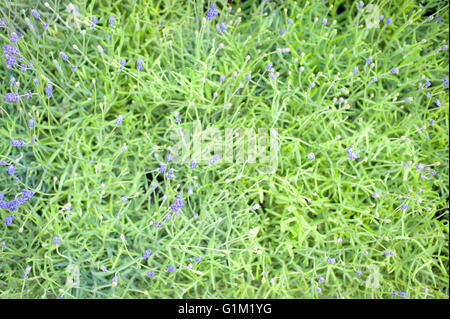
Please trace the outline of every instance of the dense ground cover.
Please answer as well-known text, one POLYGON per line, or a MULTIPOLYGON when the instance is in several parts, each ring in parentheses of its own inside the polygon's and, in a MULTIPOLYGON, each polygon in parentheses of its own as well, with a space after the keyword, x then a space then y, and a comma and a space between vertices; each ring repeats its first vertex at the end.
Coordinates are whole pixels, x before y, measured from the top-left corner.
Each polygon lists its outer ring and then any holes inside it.
POLYGON ((448 1, 216 1, 103 1, 5 1, 0 4, 0 34, 2 45, 0 121, 0 298, 448 298, 448 186, 449 182, 448 1), (203 131, 214 128, 225 136, 225 129, 274 129, 279 147, 274 171, 266 170, 267 163, 232 160, 206 154, 201 161, 191 154, 188 162, 178 163, 169 155, 177 141, 170 136, 178 127, 192 133, 199 122, 203 131))

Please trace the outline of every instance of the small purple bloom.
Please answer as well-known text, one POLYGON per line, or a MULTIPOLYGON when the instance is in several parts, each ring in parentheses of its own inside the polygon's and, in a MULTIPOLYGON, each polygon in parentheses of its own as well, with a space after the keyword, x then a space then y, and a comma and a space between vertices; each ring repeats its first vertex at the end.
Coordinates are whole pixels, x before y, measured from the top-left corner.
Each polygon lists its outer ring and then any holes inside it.
POLYGON ((115 18, 114 16, 110 16, 108 22, 109 20, 109 27, 113 27, 114 26, 115 18))
POLYGON ((9 175, 13 175, 14 173, 15 167, 11 164, 8 168, 8 173, 9 175))
POLYGON ((354 160, 358 158, 358 156, 356 152, 352 150, 353 146, 349 146, 348 148, 347 146, 347 155, 349 158, 349 159, 353 161, 354 160))
POLYGON ((416 167, 416 169, 421 170, 423 170, 425 166, 423 165, 425 164, 419 163, 418 163, 416 167))
POLYGON ((198 257, 195 257, 194 261, 196 262, 200 262, 202 258, 200 256, 196 256, 198 257))
POLYGON ((396 74, 400 71, 399 70, 398 68, 394 68, 390 70, 390 73, 392 74, 396 74))
POLYGON ((173 272, 175 268, 173 267, 175 266, 169 266, 167 269, 168 272, 173 272))
POLYGON ((282 30, 281 28, 280 35, 281 36, 286 33, 287 30, 283 28, 282 30))
POLYGON ((65 61, 68 61, 68 57, 62 50, 60 53, 60 57, 65 61))
POLYGON ((406 210, 408 206, 405 202, 404 204, 403 204, 399 207, 403 210, 406 210))
POLYGON ((153 277, 154 276, 154 272, 155 271, 151 270, 147 272, 147 274, 149 277, 153 277))
POLYGON ((165 171, 167 167, 167 165, 161 162, 160 164, 159 173, 161 173, 165 172, 165 171))
POLYGON ((144 252, 144 254, 142 256, 143 259, 145 259, 149 257, 151 253, 151 250, 150 249, 146 249, 144 252))
POLYGON ((352 71, 352 72, 355 76, 357 72, 358 72, 359 68, 356 66, 352 71))
POLYGON ((60 245, 60 238, 57 236, 56 235, 53 239, 53 240, 56 246, 57 244, 57 246, 60 245))
POLYGON ((437 99, 435 101, 436 106, 440 107, 441 105, 440 101, 441 100, 437 99))
POLYGON ((116 120, 116 126, 120 126, 122 122, 123 118, 123 115, 118 115, 118 118, 116 120))
POLYGON ((435 120, 431 120, 430 119, 429 124, 432 125, 436 123, 435 120))
POLYGON ((386 19, 385 24, 388 25, 392 22, 392 18, 390 17, 386 19))
POLYGON ((143 59, 141 58, 140 57, 137 61, 137 66, 136 66, 138 71, 141 71, 143 63, 143 59))
POLYGON ((52 96, 53 85, 50 83, 49 82, 46 86, 46 96, 47 98, 51 98, 52 96))
POLYGON ((4 222, 6 226, 10 225, 12 222, 14 218, 12 215, 10 216, 8 216, 5 220, 4 222))
POLYGON ((17 43, 19 38, 16 32, 13 32, 10 36, 10 41, 14 44, 16 44, 17 43))
POLYGON ((210 7, 207 12, 206 19, 208 21, 212 20, 214 18, 219 14, 217 13, 219 12, 215 11, 216 6, 215 3, 211 3, 210 6, 210 7))
POLYGON ((223 82, 225 79, 225 75, 221 75, 220 78, 220 82, 223 82))
POLYGON ((11 145, 14 147, 20 147, 24 145, 24 141, 20 140, 21 139, 17 140, 13 139, 11 141, 11 145))
POLYGON ((17 102, 19 98, 19 97, 18 93, 11 92, 13 93, 5 93, 5 100, 8 102, 17 102))

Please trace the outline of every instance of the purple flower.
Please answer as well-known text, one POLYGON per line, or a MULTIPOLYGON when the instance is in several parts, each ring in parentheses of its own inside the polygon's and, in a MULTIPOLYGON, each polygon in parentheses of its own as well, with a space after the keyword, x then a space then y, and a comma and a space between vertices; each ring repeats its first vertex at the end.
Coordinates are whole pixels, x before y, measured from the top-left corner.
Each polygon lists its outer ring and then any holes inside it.
POLYGON ((281 36, 286 33, 287 30, 283 28, 282 30, 281 28, 280 34, 279 32, 280 36, 281 36))
POLYGON ((24 189, 23 188, 22 193, 25 197, 25 201, 27 201, 28 202, 34 194, 34 192, 30 190, 24 189))
POLYGON ((16 32, 13 32, 10 36, 10 41, 14 44, 16 44, 17 43, 19 38, 16 32))
POLYGON ((8 102, 17 102, 19 98, 19 95, 17 93, 11 92, 13 93, 6 93, 5 96, 5 100, 8 102))
POLYGON ((432 97, 431 96, 431 95, 428 91, 426 94, 427 99, 428 98, 432 97))
POLYGON ((31 266, 27 266, 24 272, 24 277, 25 279, 28 278, 28 274, 29 274, 31 270, 31 266))
POLYGON ((7 45, 3 46, 4 55, 16 56, 18 53, 18 49, 12 45, 6 44, 7 45))
POLYGON ((57 246, 60 245, 60 238, 57 236, 56 235, 53 239, 53 240, 56 246, 57 244, 57 246))
POLYGON ((120 126, 122 122, 123 118, 123 115, 118 115, 118 118, 116 120, 116 126, 120 126))
POLYGON ((316 279, 321 282, 323 282, 321 283, 325 282, 325 279, 321 276, 317 276, 316 279))
POLYGON ((141 58, 140 57, 137 61, 137 65, 136 67, 138 71, 141 71, 143 63, 143 59, 141 58))
POLYGON ((215 7, 216 7, 215 3, 211 3, 206 15, 206 20, 209 21, 216 17, 219 14, 217 13, 219 12, 215 11, 215 7))
POLYGON ((149 257, 151 253, 151 250, 150 249, 146 249, 144 252, 144 254, 142 256, 143 259, 145 259, 149 257))
POLYGON ((431 120, 430 119, 429 124, 432 125, 436 123, 435 120, 431 120))
POLYGON ((449 77, 444 77, 443 80, 443 87, 446 88, 449 86, 449 77))
POLYGON ((359 270, 356 270, 356 273, 359 277, 362 273, 361 270, 357 269, 359 270))
POLYGON ((8 216, 5 220, 4 222, 6 226, 10 225, 12 222, 14 218, 12 215, 10 216, 8 216))
POLYGON ((167 178, 171 179, 173 176, 173 169, 172 168, 168 171, 167 176, 167 178))
POLYGON ((20 140, 21 139, 17 140, 13 139, 11 141, 11 145, 14 147, 20 147, 24 145, 24 141, 20 140))
POLYGON ((225 75, 221 75, 220 78, 220 82, 223 82, 225 79, 225 75))
POLYGON ((403 210, 406 210, 408 206, 405 202, 404 204, 403 204, 399 207, 403 210))
POLYGON ((92 23, 91 28, 94 28, 95 24, 97 24, 98 20, 98 17, 94 16, 93 15, 91 22, 92 20, 93 25, 92 23))
POLYGON ((161 162, 160 164, 159 173, 161 173, 165 172, 165 171, 167 167, 167 165, 161 162))
POLYGON ((40 14, 34 9, 32 9, 31 12, 33 16, 37 19, 40 19, 40 14))
POLYGON ((315 154, 314 153, 311 153, 307 154, 308 159, 312 160, 313 159, 315 158, 315 154))
POLYGON ((394 68, 390 70, 390 73, 392 74, 396 74, 400 71, 399 70, 398 68, 394 68))
POLYGON ((323 290, 319 287, 317 287, 316 290, 317 293, 319 293, 323 290))
POLYGON ((438 99, 437 100, 436 98, 435 103, 439 108, 441 105, 440 100, 438 99))
POLYGON ((221 24, 216 24, 216 28, 217 28, 219 34, 222 34, 225 30, 226 32, 226 25, 223 23, 219 23, 221 24))
POLYGON ((392 22, 392 18, 390 17, 386 19, 385 24, 388 25, 392 22))
POLYGON ((113 283, 118 283, 119 279, 117 276, 114 276, 112 280, 113 283))
POLYGON ((153 277, 154 276, 154 272, 155 271, 151 270, 147 272, 147 274, 149 277, 153 277))
POLYGON ((127 201, 127 197, 124 196, 122 197, 121 198, 122 203, 125 203, 127 201))
POLYGON ((431 170, 430 173, 430 175, 434 176, 435 174, 436 176, 436 171, 435 170, 431 170))
POLYGON ((5 59, 6 66, 9 70, 10 69, 15 65, 17 61, 15 57, 11 56, 6 56, 5 59))
POLYGON ((288 21, 287 21, 289 25, 293 23, 293 20, 292 19, 288 19, 288 21))
POLYGON ((9 175, 13 175, 14 173, 15 167, 11 164, 8 168, 8 173, 9 175))
POLYGON ((177 217, 180 212, 180 210, 184 205, 183 200, 181 198, 181 193, 177 193, 177 197, 173 204, 170 206, 171 210, 171 211, 175 213, 175 217, 176 215, 177 217))
POLYGON ((352 71, 352 72, 355 76, 359 68, 356 66, 352 71))
POLYGON ((3 242, 0 242, 0 246, 3 247, 5 247, 6 243, 5 245, 5 241, 1 241, 3 242))
POLYGON ((53 85, 50 83, 49 82, 46 86, 46 96, 47 98, 51 98, 52 96, 53 85))
POLYGON ((196 165, 195 161, 193 160, 191 160, 190 165, 191 170, 195 170, 194 169, 196 165))
POLYGON ((423 165, 425 164, 419 163, 418 163, 416 167, 416 169, 421 170, 423 170, 425 166, 423 165))
POLYGON ((173 267, 175 266, 169 266, 167 269, 168 272, 173 272, 175 268, 173 267))
POLYGON ((363 9, 364 3, 363 1, 359 1, 358 6, 358 7, 361 11, 362 7, 363 9))
POLYGON ((202 258, 200 256, 196 256, 198 257, 195 257, 194 261, 196 262, 200 262, 202 258))
POLYGON ((347 155, 349 158, 349 159, 353 161, 354 160, 358 158, 358 156, 356 152, 352 150, 353 146, 349 146, 348 148, 347 146, 347 155))
POLYGON ((110 16, 108 22, 109 20, 109 27, 113 27, 114 26, 115 18, 114 16, 110 16))
POLYGON ((209 160, 209 164, 211 165, 218 161, 220 158, 220 156, 216 154, 217 155, 215 155, 209 160))
POLYGON ((247 82, 251 81, 251 75, 247 75, 245 78, 247 82))
POLYGON ((266 66, 266 70, 267 70, 271 69, 273 64, 271 63, 273 62, 268 62, 266 66))

